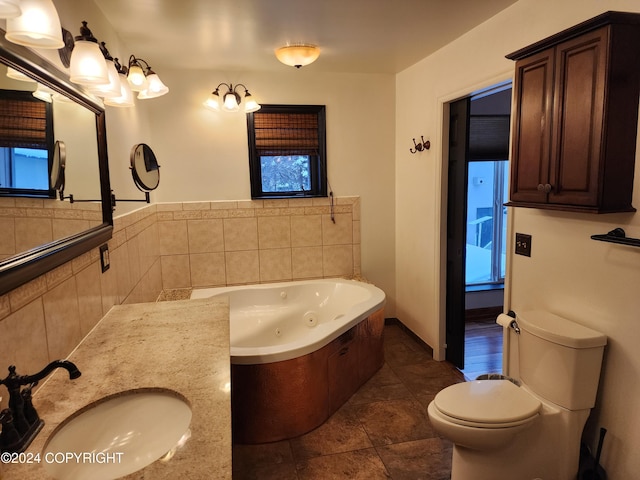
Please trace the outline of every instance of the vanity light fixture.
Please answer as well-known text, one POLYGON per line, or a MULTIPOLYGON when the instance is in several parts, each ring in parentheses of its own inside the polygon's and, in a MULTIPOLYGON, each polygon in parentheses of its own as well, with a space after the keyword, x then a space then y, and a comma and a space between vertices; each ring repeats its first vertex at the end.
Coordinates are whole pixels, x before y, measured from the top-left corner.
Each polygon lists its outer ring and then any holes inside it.
MULTIPOLYGON (((63 47, 62 30, 58 14, 52 0, 22 0, 18 3, 22 14, 13 18, 8 18, 6 24, 6 31, 5 38, 11 42, 29 47, 47 49, 59 49, 63 47)), ((5 5, 13 2, 1 1, 5 5)))
POLYGON ((105 97, 104 102, 105 105, 116 107, 133 107, 135 104, 133 94, 127 78, 127 67, 122 66, 119 62, 118 58, 114 58, 114 64, 120 80, 120 86, 121 94, 117 97, 105 97))
POLYGON ((137 58, 132 54, 129 59, 128 74, 127 79, 130 85, 132 91, 139 92, 138 99, 147 99, 159 97, 169 92, 169 88, 163 83, 157 74, 144 59, 137 58))
POLYGON ((80 35, 75 37, 75 42, 70 61, 70 81, 84 86, 109 85, 110 81, 106 62, 97 40, 87 26, 87 22, 83 21, 80 30, 80 35))
POLYGON ((312 63, 320 56, 320 50, 316 45, 299 43, 284 46, 276 49, 275 54, 277 59, 284 64, 298 68, 312 63))
POLYGON ((0 18, 8 19, 9 18, 15 18, 21 15, 22 12, 20 6, 20 0, 0 0, 0 18))
POLYGON ((219 111, 234 112, 239 111, 242 99, 237 90, 240 87, 244 89, 244 99, 245 101, 244 112, 249 113, 259 110, 261 106, 252 96, 244 84, 237 84, 234 88, 233 84, 220 83, 203 104, 208 108, 215 111, 219 111), (221 95, 219 90, 222 86, 226 87, 227 91, 221 95))
POLYGON ((32 94, 34 97, 39 99, 48 103, 52 103, 53 96, 55 92, 51 89, 41 84, 38 84, 35 91, 32 94))
POLYGON ((96 85, 88 87, 91 93, 104 98, 114 98, 122 96, 121 87, 121 81, 113 59, 106 47, 105 42, 100 42, 100 49, 104 57, 107 67, 109 82, 108 84, 100 85, 96 85))
POLYGON ((34 83, 37 82, 23 73, 11 67, 7 67, 7 71, 6 76, 11 79, 21 81, 34 83))

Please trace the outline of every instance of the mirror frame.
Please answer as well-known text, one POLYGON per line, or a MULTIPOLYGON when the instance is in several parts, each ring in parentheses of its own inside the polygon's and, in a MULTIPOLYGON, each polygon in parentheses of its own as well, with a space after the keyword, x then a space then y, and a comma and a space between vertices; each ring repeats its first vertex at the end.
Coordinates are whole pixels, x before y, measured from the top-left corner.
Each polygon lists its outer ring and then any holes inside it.
POLYGON ((151 147, 144 143, 133 145, 130 156, 130 167, 135 185, 141 192, 149 192, 154 190, 159 186, 160 176, 160 165, 158 165, 156 156, 151 147), (139 166, 136 161, 139 157, 138 153, 140 150, 145 166, 148 158, 152 159, 152 168, 157 174, 157 179, 154 186, 150 186, 146 184, 137 168, 139 166))
POLYGON ((0 261, 0 296, 89 251, 108 241, 112 237, 113 227, 113 217, 109 176, 106 133, 105 109, 86 93, 70 82, 68 75, 28 48, 14 44, 5 39, 5 31, 0 28, 0 56, 3 63, 31 77, 93 112, 96 118, 96 134, 100 181, 102 213, 102 223, 83 232, 42 245, 0 261))

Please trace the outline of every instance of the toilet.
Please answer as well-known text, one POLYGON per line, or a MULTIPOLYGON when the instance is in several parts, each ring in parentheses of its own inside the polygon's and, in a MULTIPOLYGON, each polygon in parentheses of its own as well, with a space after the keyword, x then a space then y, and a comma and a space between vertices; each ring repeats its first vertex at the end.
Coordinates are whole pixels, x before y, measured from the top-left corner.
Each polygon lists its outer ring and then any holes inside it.
MULTIPOLYGON (((514 319, 502 314, 497 320, 504 328, 516 330, 519 370, 519 379, 478 380, 456 384, 441 390, 428 406, 428 414, 434 430, 454 444, 451 480, 575 480, 578 470, 580 442, 584 425, 595 402, 606 338, 603 334, 552 313, 532 310, 520 313, 514 319)), ((505 343, 511 335, 505 335, 505 343)))

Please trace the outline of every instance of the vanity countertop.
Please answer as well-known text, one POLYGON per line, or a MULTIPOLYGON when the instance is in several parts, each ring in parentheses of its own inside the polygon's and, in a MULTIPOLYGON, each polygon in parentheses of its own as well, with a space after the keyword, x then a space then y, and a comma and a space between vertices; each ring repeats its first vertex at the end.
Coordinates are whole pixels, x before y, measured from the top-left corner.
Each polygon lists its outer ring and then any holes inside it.
MULTIPOLYGON (((109 312, 80 344, 68 358, 76 364, 82 374, 77 380, 69 380, 67 370, 57 369, 34 395, 34 404, 45 425, 26 452, 35 454, 42 451, 47 439, 59 423, 77 410, 106 396, 132 389, 150 387, 171 389, 181 393, 190 401, 192 410, 191 437, 168 462, 157 461, 143 469, 122 478, 130 480, 151 479, 155 480, 168 479, 194 480, 231 478, 231 423, 228 300, 223 298, 114 306, 109 312)), ((38 464, 1 464, 0 480, 41 480, 50 478, 44 470, 44 458, 38 464)))

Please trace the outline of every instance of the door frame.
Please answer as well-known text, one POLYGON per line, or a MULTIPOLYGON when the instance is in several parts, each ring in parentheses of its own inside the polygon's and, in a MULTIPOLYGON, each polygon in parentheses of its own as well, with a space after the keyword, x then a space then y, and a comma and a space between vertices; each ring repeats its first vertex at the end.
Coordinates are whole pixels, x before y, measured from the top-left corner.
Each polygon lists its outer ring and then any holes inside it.
MULTIPOLYGON (((435 313, 438 319, 438 344, 433 350, 433 358, 438 361, 446 360, 446 305, 447 241, 448 179, 449 141, 449 104, 500 83, 514 80, 514 69, 510 69, 483 81, 472 84, 453 92, 441 96, 437 98, 438 111, 442 112, 437 127, 437 133, 435 137, 440 139, 440 158, 436 165, 436 176, 439 193, 436 197, 436 212, 438 212, 438 223, 434 231, 435 250, 439 256, 438 267, 438 273, 435 279, 435 286, 437 293, 438 303, 435 308, 435 313)), ((512 255, 508 254, 512 251, 514 234, 513 217, 515 209, 510 207, 507 212, 507 254, 504 287, 504 311, 509 311, 511 302, 511 269, 512 255)))

